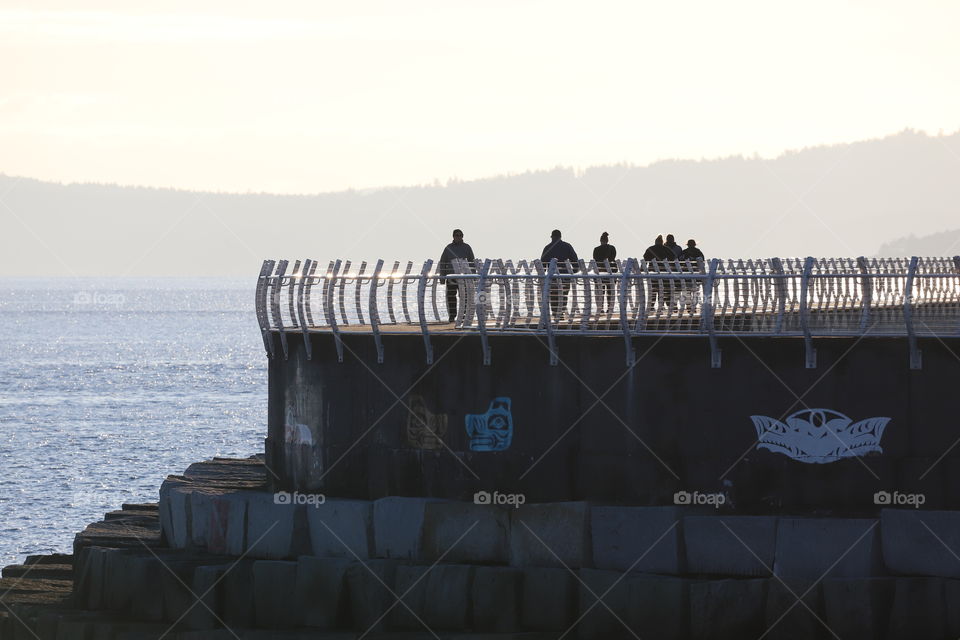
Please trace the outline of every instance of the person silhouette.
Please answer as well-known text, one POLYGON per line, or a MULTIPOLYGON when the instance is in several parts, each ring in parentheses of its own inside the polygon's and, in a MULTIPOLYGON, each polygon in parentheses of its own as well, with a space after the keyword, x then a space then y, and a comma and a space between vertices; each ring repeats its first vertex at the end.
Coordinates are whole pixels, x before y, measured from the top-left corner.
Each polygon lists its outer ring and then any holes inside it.
MULTIPOLYGON (((643 258, 648 264, 649 271, 656 272, 665 272, 670 270, 670 263, 676 259, 676 254, 664 244, 663 235, 658 235, 652 245, 646 249, 643 258)), ((650 282, 650 293, 648 306, 652 308, 656 306, 659 298, 660 304, 669 307, 668 283, 661 278, 652 278, 650 282)))
POLYGON ((463 241, 464 235, 461 229, 454 229, 452 235, 452 242, 445 247, 438 262, 437 274, 441 276, 441 283, 446 282, 446 294, 449 322, 454 323, 457 319, 459 286, 455 278, 442 278, 454 273, 454 260, 467 260, 472 268, 475 258, 471 246, 463 241))
MULTIPOLYGON (((597 271, 601 273, 614 273, 618 271, 616 259, 617 254, 615 246, 609 243, 609 234, 605 230, 600 237, 600 245, 594 248, 593 255, 597 271)), ((599 278, 597 286, 598 313, 612 312, 615 300, 616 282, 614 278, 599 278)))
MULTIPOLYGON (((572 245, 562 240, 562 233, 555 228, 551 234, 551 242, 544 247, 540 259, 544 269, 549 269, 551 260, 556 259, 557 263, 557 272, 562 276, 579 271, 579 259, 572 245)), ((562 319, 565 315, 568 293, 572 282, 567 278, 559 277, 553 279, 550 292, 550 303, 552 316, 556 319, 562 319)))

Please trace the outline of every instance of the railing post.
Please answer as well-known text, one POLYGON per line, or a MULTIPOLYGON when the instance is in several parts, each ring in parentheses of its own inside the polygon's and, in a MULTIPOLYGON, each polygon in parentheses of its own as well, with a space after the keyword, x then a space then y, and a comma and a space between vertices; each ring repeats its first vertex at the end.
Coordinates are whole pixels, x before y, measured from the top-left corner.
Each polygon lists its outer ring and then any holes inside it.
POLYGON ((865 332, 869 324, 872 300, 872 279, 869 274, 869 270, 866 258, 861 256, 856 259, 859 270, 861 274, 861 297, 862 301, 861 316, 859 327, 861 333, 865 332))
POLYGON ((319 262, 314 260, 306 274, 309 277, 305 286, 304 293, 304 306, 306 323, 310 326, 314 326, 311 301, 311 291, 312 287, 315 283, 313 281, 319 262))
POLYGON ((418 313, 420 325, 425 347, 426 355, 426 364, 432 365, 434 357, 426 316, 425 307, 425 297, 428 277, 433 264, 433 260, 427 260, 424 264, 420 274, 418 285, 417 297, 418 313))
POLYGON ((299 315, 296 309, 296 297, 299 287, 299 280, 301 264, 301 260, 296 259, 290 277, 288 289, 288 313, 294 328, 298 328, 300 323, 299 315))
POLYGON ((368 311, 371 329, 373 334, 377 352, 377 363, 383 363, 384 359, 383 347, 379 325, 380 321, 377 303, 377 292, 378 286, 377 282, 384 263, 383 259, 379 259, 370 280, 368 302, 368 311))
MULTIPOLYGON (((592 311, 592 290, 588 270, 584 260, 580 258, 579 263, 580 273, 583 279, 583 286, 584 308, 581 317, 581 331, 587 331, 592 311)), ((594 264, 592 260, 590 264, 594 264)))
POLYGON ((288 358, 288 345, 282 319, 280 301, 280 292, 282 285, 284 275, 288 264, 288 260, 280 260, 277 266, 277 272, 272 280, 273 284, 271 291, 271 307, 273 314, 273 318, 276 323, 284 356, 284 360, 288 358))
POLYGON ((550 289, 553 277, 557 275, 557 262, 555 258, 550 261, 544 278, 541 302, 541 324, 545 328, 547 335, 550 354, 550 365, 555 366, 559 363, 551 317, 550 302, 550 289))
POLYGON ((908 339, 910 362, 910 369, 915 370, 922 369, 922 354, 918 347, 913 320, 913 294, 914 282, 919 260, 917 256, 913 256, 910 261, 909 268, 906 280, 904 294, 904 306, 903 311, 908 339))
POLYGON ((816 351, 813 347, 811 333, 809 327, 809 315, 808 292, 814 262, 814 258, 808 256, 805 260, 801 283, 800 316, 801 327, 803 334, 805 350, 805 367, 809 369, 816 368, 816 351))
POLYGON ((483 354, 483 365, 490 365, 490 348, 486 330, 487 308, 489 296, 485 289, 488 275, 491 263, 491 259, 485 259, 480 269, 477 287, 475 294, 476 302, 475 307, 478 326, 481 342, 483 354))
POLYGON ((711 356, 711 368, 721 368, 721 351, 718 345, 714 320, 715 302, 713 288, 720 260, 714 257, 710 262, 709 270, 704 285, 704 294, 701 317, 701 331, 705 330, 708 334, 711 356))
MULTIPOLYGON (((334 292, 337 288, 336 283, 338 274, 341 267, 341 260, 337 259, 330 270, 330 279, 325 287, 326 293, 324 303, 324 310, 327 323, 330 325, 338 358, 338 362, 343 362, 343 346, 338 324, 336 318, 336 311, 334 305, 334 292)), ((341 309, 341 313, 345 316, 343 304, 343 288, 345 285, 342 281, 338 298, 341 309)))
POLYGON ((620 322, 620 327, 624 338, 626 355, 625 359, 627 368, 632 367, 636 364, 635 350, 633 349, 629 321, 627 313, 627 293, 628 280, 633 264, 631 259, 625 260, 622 268, 618 285, 619 290, 620 322))
POLYGON ((781 260, 778 256, 770 259, 770 263, 774 281, 774 289, 777 300, 777 309, 774 332, 775 335, 779 335, 782 331, 787 291, 784 268, 781 260))
POLYGON ((413 262, 409 260, 402 278, 401 295, 402 310, 405 322, 409 324, 412 323, 408 303, 408 286, 410 282, 410 274, 413 267, 413 262))
POLYGON ((393 291, 396 281, 396 277, 399 272, 400 261, 395 261, 393 268, 388 278, 387 287, 387 300, 388 316, 392 325, 397 323, 394 309, 393 296, 393 291))
POLYGON ((272 359, 274 356, 274 346, 270 330, 267 296, 268 292, 268 280, 273 271, 275 264, 275 260, 264 260, 257 283, 255 296, 256 300, 255 308, 258 324, 260 328, 265 350, 267 357, 272 359))
POLYGON ((310 276, 311 268, 315 263, 309 259, 305 259, 301 275, 298 286, 297 297, 298 322, 300 326, 307 360, 312 360, 312 346, 307 324, 306 317, 304 289, 310 276))

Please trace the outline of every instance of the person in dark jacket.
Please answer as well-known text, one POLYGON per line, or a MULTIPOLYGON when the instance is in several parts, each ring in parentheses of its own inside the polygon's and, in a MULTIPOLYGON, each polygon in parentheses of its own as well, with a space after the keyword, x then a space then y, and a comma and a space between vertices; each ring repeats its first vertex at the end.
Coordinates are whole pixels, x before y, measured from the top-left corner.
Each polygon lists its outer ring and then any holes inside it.
MULTIPOLYGON (((676 255, 666 246, 662 235, 657 235, 654 244, 647 248, 642 259, 648 262, 648 270, 654 272, 665 272, 670 270, 672 261, 676 260, 676 255)), ((669 293, 670 283, 662 279, 655 278, 650 281, 650 292, 648 304, 650 308, 656 307, 658 298, 661 304, 669 307, 670 299, 669 293)))
MULTIPOLYGON (((596 264, 597 271, 601 273, 615 273, 618 269, 616 261, 617 252, 614 245, 609 244, 609 235, 605 230, 600 237, 600 244, 593 251, 593 258, 596 264)), ((612 312, 615 299, 615 290, 616 282, 614 278, 600 278, 598 282, 596 295, 598 303, 598 312, 612 312), (604 305, 606 299, 606 307, 604 305)))
MULTIPOLYGON (((557 263, 557 272, 564 275, 579 271, 579 259, 573 247, 562 239, 561 231, 554 229, 551 234, 551 243, 545 246, 541 255, 541 261, 545 271, 549 269, 551 260, 556 259, 557 263)), ((564 315, 566 309, 567 297, 571 284, 570 280, 565 278, 555 278, 552 284, 550 294, 551 313, 555 319, 561 319, 564 315)))
POLYGON ((673 234, 668 234, 666 237, 666 241, 663 246, 667 247, 674 255, 674 259, 679 259, 682 249, 676 242, 673 234))
MULTIPOLYGON (((453 260, 467 260, 472 264, 475 259, 472 249, 469 244, 463 242, 463 232, 456 228, 453 232, 453 241, 445 247, 439 260, 437 272, 441 277, 454 273, 453 260)), ((446 288, 446 294, 449 322, 456 322, 457 316, 459 286, 455 278, 445 278, 446 288)))
MULTIPOLYGON (((688 272, 701 272, 702 267, 700 261, 704 260, 704 254, 696 247, 696 243, 694 239, 689 239, 687 243, 687 247, 680 253, 680 260, 681 270, 688 272)), ((697 303, 699 296, 700 282, 697 280, 683 280, 683 287, 684 291, 682 295, 681 313, 684 306, 689 310, 691 315, 693 315, 693 310, 697 303)))

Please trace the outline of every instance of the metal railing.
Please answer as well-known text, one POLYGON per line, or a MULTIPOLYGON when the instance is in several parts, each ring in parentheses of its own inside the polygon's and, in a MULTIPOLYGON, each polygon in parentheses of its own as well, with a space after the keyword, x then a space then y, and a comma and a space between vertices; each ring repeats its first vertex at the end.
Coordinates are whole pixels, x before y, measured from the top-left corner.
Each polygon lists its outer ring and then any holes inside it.
POLYGON ((287 333, 326 332, 332 334, 342 360, 341 333, 372 333, 382 362, 382 333, 406 333, 423 335, 428 361, 432 361, 431 333, 464 332, 479 334, 489 363, 488 335, 537 334, 545 337, 555 355, 555 336, 568 334, 623 335, 631 362, 630 338, 641 335, 708 336, 714 355, 714 366, 720 366, 716 338, 724 335, 795 336, 806 339, 808 366, 816 366, 811 340, 818 337, 877 335, 907 337, 911 344, 911 364, 918 367, 917 336, 960 336, 960 258, 814 258, 810 257, 695 261, 648 261, 633 259, 599 263, 587 261, 542 264, 539 260, 500 260, 454 261, 452 275, 438 275, 432 260, 421 264, 378 261, 374 264, 335 260, 322 265, 316 260, 264 261, 256 288, 256 311, 268 355, 275 355, 271 332, 279 333, 281 349, 287 355, 287 333), (448 315, 448 296, 455 295, 458 304, 452 323, 448 315))

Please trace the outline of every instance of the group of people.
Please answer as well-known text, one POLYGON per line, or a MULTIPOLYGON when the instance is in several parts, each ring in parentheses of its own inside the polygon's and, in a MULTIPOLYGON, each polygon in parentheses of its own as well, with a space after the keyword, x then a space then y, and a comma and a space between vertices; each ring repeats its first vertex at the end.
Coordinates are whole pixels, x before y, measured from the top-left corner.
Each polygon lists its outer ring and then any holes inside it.
MULTIPOLYGON (((663 235, 658 235, 652 245, 646 249, 642 258, 659 271, 694 271, 705 257, 694 239, 689 239, 685 248, 680 248, 672 234, 668 234, 665 241, 663 235)), ((453 241, 445 247, 439 260, 437 273, 445 279, 447 305, 450 322, 455 322, 457 315, 459 286, 455 278, 445 277, 454 274, 453 261, 464 260, 472 263, 475 259, 472 247, 463 241, 464 235, 461 229, 454 229, 453 241)), ((555 258, 557 266, 557 273, 566 274, 579 272, 579 257, 571 244, 563 240, 561 231, 556 229, 551 232, 551 242, 544 247, 540 260, 546 270, 555 258)), ((609 234, 605 230, 600 237, 600 244, 593 249, 593 259, 598 273, 616 273, 618 268, 616 247, 609 242, 609 234)), ((550 296, 551 313, 555 319, 564 317, 571 281, 561 278, 553 281, 550 296)), ((607 313, 612 311, 616 295, 616 280, 612 277, 598 279, 596 295, 602 310, 605 301, 607 313)), ((662 304, 670 304, 671 285, 661 279, 652 282, 650 304, 655 304, 658 298, 662 304)))

